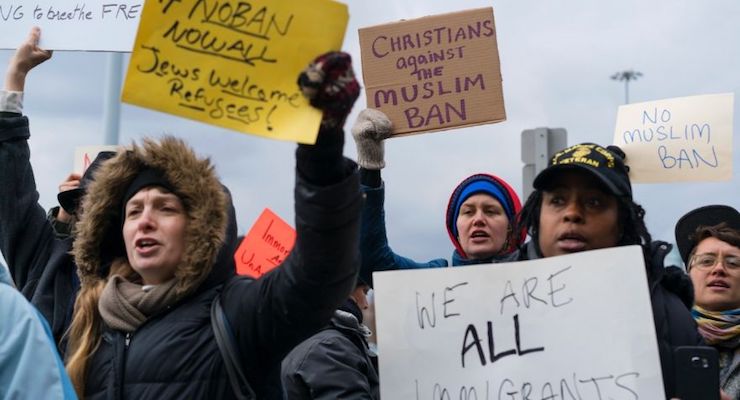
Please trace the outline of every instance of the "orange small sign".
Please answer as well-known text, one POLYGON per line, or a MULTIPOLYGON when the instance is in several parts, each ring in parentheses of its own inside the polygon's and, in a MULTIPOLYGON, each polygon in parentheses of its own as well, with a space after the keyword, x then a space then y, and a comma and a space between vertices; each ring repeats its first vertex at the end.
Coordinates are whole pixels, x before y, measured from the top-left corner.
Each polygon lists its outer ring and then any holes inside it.
POLYGON ((257 278, 280 265, 289 254, 295 242, 296 232, 292 227, 269 209, 266 207, 239 246, 235 254, 235 258, 238 274, 250 276, 257 278))

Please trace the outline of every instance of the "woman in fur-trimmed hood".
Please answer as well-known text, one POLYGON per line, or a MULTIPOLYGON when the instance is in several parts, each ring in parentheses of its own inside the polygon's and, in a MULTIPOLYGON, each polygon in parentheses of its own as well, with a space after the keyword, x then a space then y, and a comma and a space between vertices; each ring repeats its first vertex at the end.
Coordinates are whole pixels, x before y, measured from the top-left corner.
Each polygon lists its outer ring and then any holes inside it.
MULTIPOLYGON (((237 349, 235 356, 257 398, 279 397, 279 363, 292 347, 324 326, 354 286, 359 263, 358 244, 361 197, 355 163, 342 157, 343 137, 341 120, 329 120, 343 114, 325 112, 316 145, 299 145, 296 154, 296 184, 295 189, 296 243, 284 264, 256 280, 236 276, 233 256, 236 245, 236 227, 233 206, 228 192, 220 183, 209 160, 199 158, 180 140, 168 137, 159 141, 147 140, 128 151, 122 151, 99 169, 83 200, 73 252, 78 266, 81 284, 70 333, 67 369, 80 397, 96 399, 236 398, 212 329, 210 311, 214 299, 220 300, 237 349)), ((329 60, 339 59, 349 66, 348 55, 333 52, 329 60)))
POLYGON ((211 272, 215 264, 222 271, 214 271, 216 284, 235 274, 232 255, 236 245, 236 228, 233 216, 227 215, 234 210, 229 196, 220 183, 210 162, 206 159, 198 159, 182 141, 169 137, 159 142, 145 140, 142 146, 135 145, 132 151, 123 151, 96 174, 98 181, 90 185, 89 192, 83 203, 83 217, 77 227, 77 239, 74 246, 74 252, 83 288, 93 285, 105 279, 111 264, 133 273, 127 264, 121 229, 123 225, 124 198, 130 199, 133 194, 128 192, 150 186, 162 186, 177 196, 182 202, 187 214, 187 226, 185 234, 185 252, 175 272, 176 283, 173 298, 177 300, 197 288, 211 272), (221 249, 220 260, 216 261, 221 249))
MULTIPOLYGON (((227 193, 222 188, 209 161, 199 159, 181 140, 166 138, 159 142, 145 140, 142 146, 135 145, 131 151, 122 151, 99 170, 84 199, 73 250, 81 283, 70 333, 70 349, 67 367, 79 393, 92 397, 96 396, 96 382, 104 383, 108 378, 105 368, 97 368, 99 355, 108 349, 105 335, 117 330, 123 334, 126 347, 131 346, 132 336, 139 336, 139 328, 146 327, 152 318, 189 297, 180 307, 190 308, 191 301, 202 298, 204 293, 212 292, 208 298, 212 299, 216 292, 208 290, 234 275, 234 265, 230 255, 235 247, 236 231, 233 220, 227 211, 232 209, 227 193), (154 244, 147 243, 149 256, 160 257, 177 253, 163 228, 169 207, 175 207, 182 234, 177 236, 182 242, 179 261, 164 279, 153 279, 149 270, 141 269, 138 262, 129 262, 127 243, 121 233, 137 221, 130 218, 132 210, 126 203, 141 192, 147 196, 154 187, 162 194, 159 204, 140 207, 146 209, 145 226, 136 229, 154 244), (202 285, 207 278, 211 278, 208 285, 202 285)), ((156 342, 147 340, 148 335, 140 334, 147 347, 158 346, 156 342)), ((139 251, 147 249, 139 243, 139 251)), ((129 380, 124 373, 124 382, 129 380)))

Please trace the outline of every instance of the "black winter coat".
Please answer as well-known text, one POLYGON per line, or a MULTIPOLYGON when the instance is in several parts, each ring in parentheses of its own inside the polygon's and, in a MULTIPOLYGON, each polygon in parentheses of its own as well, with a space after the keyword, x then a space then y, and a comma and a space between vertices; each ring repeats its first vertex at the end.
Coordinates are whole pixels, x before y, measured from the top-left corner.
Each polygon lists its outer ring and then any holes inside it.
POLYGON ((360 322, 356 316, 344 309, 339 309, 335 314, 329 326, 297 346, 283 359, 281 378, 287 400, 317 400, 356 399, 379 400, 379 378, 371 359, 365 336, 370 333, 360 322))
POLYGON ((296 240, 293 250, 281 266, 257 280, 236 277, 233 255, 237 244, 235 214, 228 192, 223 189, 207 160, 198 159, 187 146, 172 137, 159 142, 145 142, 142 147, 118 155, 100 167, 84 199, 74 249, 83 287, 105 277, 110 259, 123 256, 110 239, 120 233, 120 212, 123 192, 141 169, 150 167, 162 170, 187 209, 186 250, 176 275, 180 281, 193 282, 187 295, 171 306, 150 317, 132 333, 124 333, 105 326, 101 344, 89 364, 85 392, 87 399, 234 399, 211 326, 210 306, 218 292, 234 335, 247 378, 260 400, 279 389, 270 384, 279 371, 280 361, 294 346, 323 327, 354 286, 359 265, 358 242, 362 199, 354 163, 340 158, 349 168, 340 182, 324 186, 312 185, 297 172, 295 191, 296 240))
POLYGON ((28 118, 19 115, 9 116, 0 117, 0 187, 2 191, 0 198, 0 250, 5 258, 15 283, 18 288, 31 303, 36 306, 49 323, 56 343, 60 344, 64 333, 70 324, 74 300, 79 286, 76 274, 76 266, 72 257, 69 253, 72 247, 72 239, 57 239, 51 224, 47 219, 45 211, 38 202, 39 197, 30 160, 30 153, 28 142, 30 135, 28 118))

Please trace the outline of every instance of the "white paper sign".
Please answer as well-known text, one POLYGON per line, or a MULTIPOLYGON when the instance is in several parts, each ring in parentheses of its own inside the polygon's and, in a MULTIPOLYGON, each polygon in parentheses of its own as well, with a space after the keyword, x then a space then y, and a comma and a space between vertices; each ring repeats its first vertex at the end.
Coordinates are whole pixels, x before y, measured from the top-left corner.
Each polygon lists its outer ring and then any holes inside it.
POLYGON ((399 399, 615 399, 664 399, 662 378, 648 286, 641 250, 637 245, 599 250, 524 262, 451 268, 381 272, 374 273, 377 329, 380 370, 381 396, 384 400, 399 399))
POLYGON ((619 107, 613 142, 622 148, 627 156, 626 163, 630 168, 630 177, 633 182, 717 181, 732 179, 732 155, 733 111, 734 93, 695 96, 624 105, 619 107))
POLYGON ((78 174, 82 175, 85 171, 95 159, 100 152, 107 151, 117 152, 120 146, 110 145, 93 145, 91 146, 83 146, 75 148, 74 164, 73 171, 78 174))
POLYGON ((128 52, 132 50, 140 15, 143 7, 143 0, 0 0, 0 49, 14 49, 24 41, 33 26, 41 27, 41 33, 40 48, 54 50, 78 50, 128 52))

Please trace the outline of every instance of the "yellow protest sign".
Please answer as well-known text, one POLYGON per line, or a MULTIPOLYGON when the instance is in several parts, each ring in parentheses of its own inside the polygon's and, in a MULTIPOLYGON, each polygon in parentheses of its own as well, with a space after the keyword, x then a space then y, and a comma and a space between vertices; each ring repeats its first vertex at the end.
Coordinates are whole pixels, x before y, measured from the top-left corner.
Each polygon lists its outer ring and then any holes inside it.
POLYGON ((315 57, 329 50, 340 50, 348 19, 347 6, 330 0, 276 1, 161 0, 145 2, 122 94, 124 102, 252 134, 304 143, 315 143, 321 116, 320 111, 313 108, 301 94, 296 83, 298 74, 315 57))

